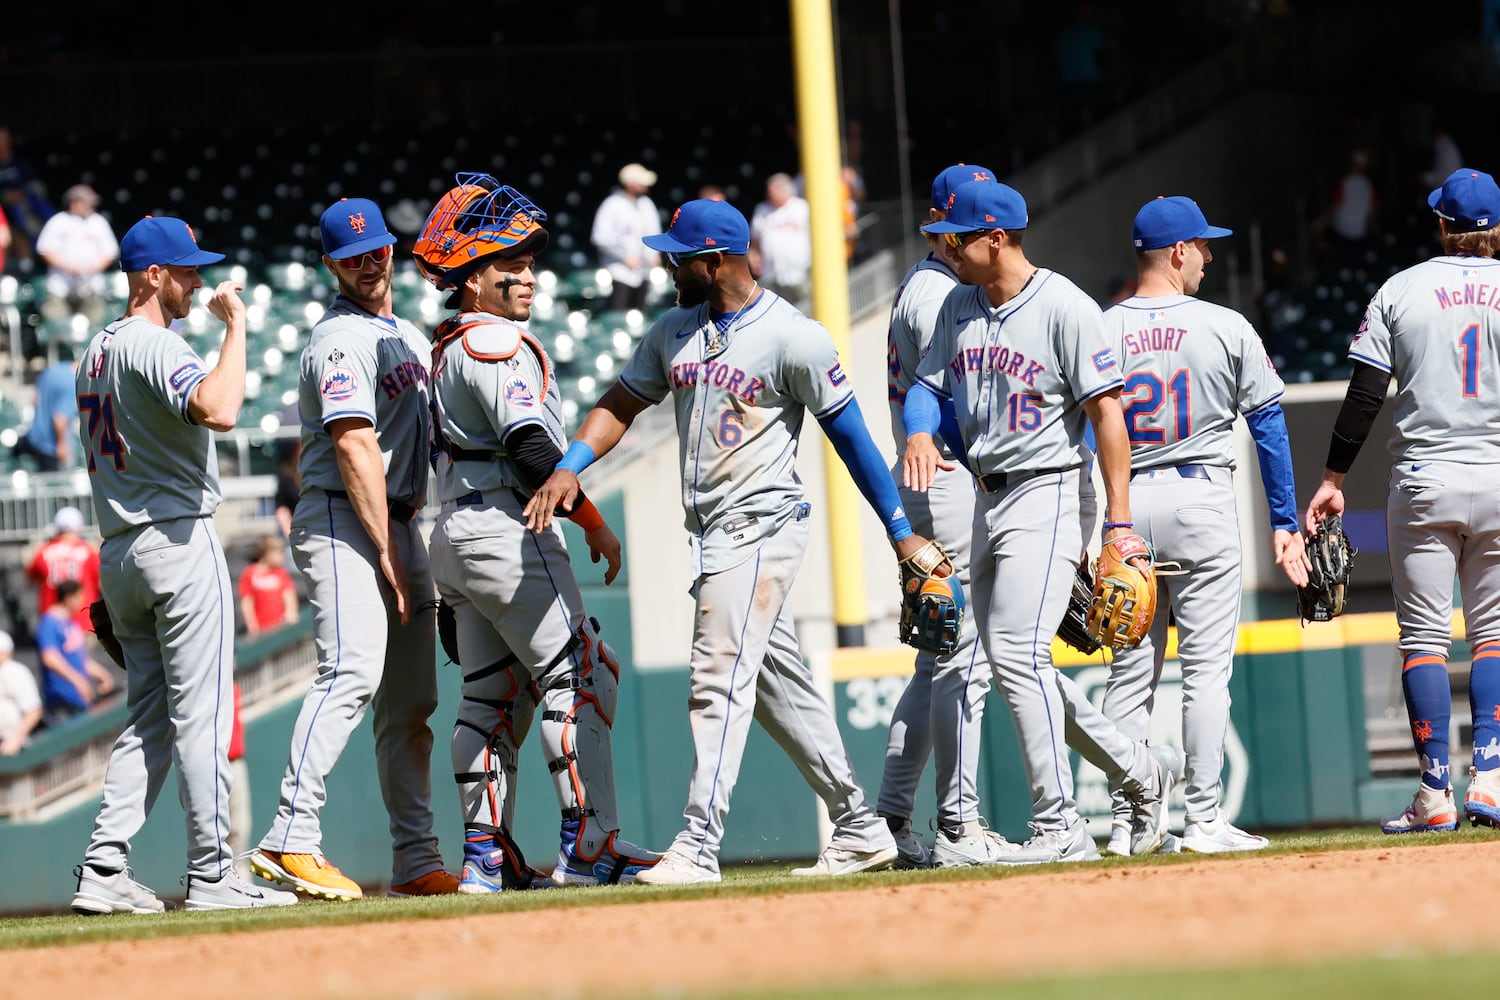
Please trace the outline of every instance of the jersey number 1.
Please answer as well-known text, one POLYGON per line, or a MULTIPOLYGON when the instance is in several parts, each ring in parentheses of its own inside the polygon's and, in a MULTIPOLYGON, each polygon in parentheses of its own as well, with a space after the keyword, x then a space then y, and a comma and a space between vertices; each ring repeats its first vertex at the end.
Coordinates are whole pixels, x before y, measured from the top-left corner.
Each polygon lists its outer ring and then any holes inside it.
POLYGON ((96 471, 96 454, 111 457, 116 471, 125 470, 124 446, 115 426, 112 394, 83 394, 78 397, 79 414, 85 415, 89 444, 87 468, 90 473, 96 471))

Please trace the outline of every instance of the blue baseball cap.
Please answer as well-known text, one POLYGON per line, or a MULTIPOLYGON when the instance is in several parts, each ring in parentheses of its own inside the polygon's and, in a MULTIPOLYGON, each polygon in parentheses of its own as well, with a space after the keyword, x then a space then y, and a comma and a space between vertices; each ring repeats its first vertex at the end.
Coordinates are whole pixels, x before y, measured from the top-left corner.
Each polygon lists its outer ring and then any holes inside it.
POLYGON ((698 199, 684 203, 674 213, 666 233, 643 237, 642 242, 648 247, 659 252, 683 254, 705 251, 720 251, 734 255, 748 254, 750 236, 748 223, 741 212, 725 201, 718 199, 698 199))
POLYGON ((1449 175, 1440 187, 1432 191, 1428 198, 1428 204, 1439 216, 1451 223, 1449 232, 1464 232, 1486 230, 1500 222, 1500 189, 1490 174, 1461 167, 1449 175))
POLYGON ((343 198, 327 208, 320 218, 320 229, 324 253, 332 259, 339 260, 359 256, 382 247, 394 245, 398 240, 388 229, 381 211, 374 201, 362 198, 343 198))
POLYGON ((932 185, 932 208, 945 212, 951 208, 956 189, 963 184, 974 181, 982 182, 995 180, 994 172, 980 165, 957 163, 942 170, 935 178, 932 185))
POLYGON ((1005 184, 992 180, 971 180, 956 187, 945 220, 920 226, 921 231, 931 234, 955 233, 999 229, 1025 229, 1029 222, 1026 202, 1019 192, 1005 184))
POLYGON ((1210 225, 1196 203, 1186 196, 1159 196, 1143 206, 1136 215, 1133 226, 1133 245, 1136 250, 1151 250, 1201 238, 1208 239, 1232 235, 1233 230, 1210 225))
POLYGON ((120 268, 125 272, 143 271, 153 265, 191 267, 217 263, 225 259, 225 254, 205 251, 198 246, 195 235, 187 223, 177 218, 146 216, 130 228, 120 241, 120 268))

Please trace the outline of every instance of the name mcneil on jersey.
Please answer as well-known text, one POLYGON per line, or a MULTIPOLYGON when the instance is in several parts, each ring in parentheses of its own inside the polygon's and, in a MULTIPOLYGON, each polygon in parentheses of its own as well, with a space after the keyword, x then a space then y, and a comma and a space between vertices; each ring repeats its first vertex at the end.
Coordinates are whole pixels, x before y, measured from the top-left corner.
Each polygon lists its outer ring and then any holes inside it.
POLYGON ((962 348, 950 364, 950 369, 956 377, 962 379, 966 373, 993 372, 1005 374, 1017 378, 1029 386, 1034 387, 1036 378, 1046 370, 1044 365, 1027 359, 1023 353, 1004 346, 989 346, 991 347, 962 348))
POLYGON ((416 361, 407 361, 399 364, 390 372, 381 377, 380 384, 388 399, 394 399, 412 385, 426 385, 429 379, 429 373, 426 366, 416 361))
POLYGON ((749 376, 741 368, 711 360, 693 361, 673 365, 671 369, 671 384, 674 389, 692 387, 701 384, 722 388, 752 405, 756 405, 758 393, 766 387, 762 379, 749 376))
MULTIPOLYGON (((1476 305, 1494 310, 1500 310, 1500 285, 1480 282, 1468 282, 1460 288, 1435 288, 1434 293, 1440 308, 1445 310, 1453 307, 1465 305, 1476 305)), ((1468 276, 1470 272, 1464 271, 1464 277, 1468 276)))

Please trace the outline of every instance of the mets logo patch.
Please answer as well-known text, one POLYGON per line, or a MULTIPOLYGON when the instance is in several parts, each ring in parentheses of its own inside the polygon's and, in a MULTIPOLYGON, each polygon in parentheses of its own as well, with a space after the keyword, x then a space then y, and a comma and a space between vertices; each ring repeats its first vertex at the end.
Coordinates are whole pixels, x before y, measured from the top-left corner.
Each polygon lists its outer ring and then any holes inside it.
POLYGON ((201 374, 201 367, 195 362, 189 362, 172 372, 169 378, 169 383, 173 391, 180 392, 193 376, 201 374))
POLYGON ((356 376, 350 369, 340 366, 328 370, 323 377, 321 384, 320 391, 323 398, 329 401, 338 402, 346 401, 355 395, 359 388, 356 376))
POLYGON ((842 370, 841 364, 837 363, 827 372, 831 384, 835 386, 839 385, 846 381, 847 376, 842 370))
POLYGON ((1093 354, 1091 359, 1095 367, 1097 372, 1103 372, 1112 367, 1116 367, 1116 361, 1112 350, 1107 348, 1093 354))
POLYGON ((530 407, 535 404, 535 397, 529 384, 523 376, 517 374, 511 376, 504 381, 503 390, 505 399, 509 404, 517 406, 530 407))

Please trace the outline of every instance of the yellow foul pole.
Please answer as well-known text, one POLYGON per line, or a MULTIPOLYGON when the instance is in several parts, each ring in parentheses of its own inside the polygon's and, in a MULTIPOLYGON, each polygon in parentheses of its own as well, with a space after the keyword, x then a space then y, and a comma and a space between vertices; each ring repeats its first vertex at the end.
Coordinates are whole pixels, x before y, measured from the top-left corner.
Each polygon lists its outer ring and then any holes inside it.
MULTIPOLYGON (((790 0, 801 164, 811 216, 813 316, 828 329, 847 366, 849 310, 843 213, 842 166, 832 22, 829 0, 790 0)), ((835 622, 839 646, 863 646, 866 614, 859 518, 859 495, 831 444, 824 438, 824 462, 832 561, 835 622)))

